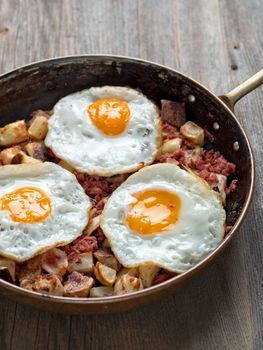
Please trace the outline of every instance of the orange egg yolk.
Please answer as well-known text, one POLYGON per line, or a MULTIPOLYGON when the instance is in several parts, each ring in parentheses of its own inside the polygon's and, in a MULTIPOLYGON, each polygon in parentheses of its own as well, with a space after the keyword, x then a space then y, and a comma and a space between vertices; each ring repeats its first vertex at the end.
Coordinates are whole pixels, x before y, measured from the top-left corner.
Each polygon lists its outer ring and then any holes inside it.
POLYGON ((157 190, 146 190, 133 195, 136 199, 136 201, 130 205, 128 212, 126 216, 126 221, 131 230, 137 233, 144 235, 160 233, 170 230, 176 223, 180 215, 181 201, 179 197, 174 193, 164 190, 155 189, 157 190))
POLYGON ((124 131, 128 124, 130 119, 130 110, 128 104, 122 101, 112 98, 108 98, 106 99, 102 99, 95 102, 91 104, 87 107, 87 112, 93 123, 99 130, 108 136, 116 136, 120 134, 124 131))
POLYGON ((1 199, 1 209, 7 211, 11 217, 13 221, 18 222, 29 223, 33 223, 42 221, 48 217, 51 211, 51 200, 44 192, 37 188, 25 187, 26 188, 21 188, 9 193, 5 194, 1 199))

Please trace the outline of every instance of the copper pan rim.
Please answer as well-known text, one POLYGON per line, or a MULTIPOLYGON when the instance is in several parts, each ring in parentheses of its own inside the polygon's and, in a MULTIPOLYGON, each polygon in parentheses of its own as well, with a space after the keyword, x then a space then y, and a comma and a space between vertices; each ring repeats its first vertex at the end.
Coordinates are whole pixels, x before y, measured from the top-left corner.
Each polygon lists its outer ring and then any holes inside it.
POLYGON ((252 200, 252 196, 255 182, 255 163, 250 143, 244 130, 232 110, 217 96, 204 86, 197 81, 180 72, 175 69, 150 61, 132 57, 118 55, 98 54, 87 54, 85 55, 74 55, 58 57, 48 59, 34 62, 20 67, 0 75, 0 80, 2 80, 16 74, 21 71, 25 71, 50 64, 62 64, 72 60, 86 60, 99 59, 102 61, 113 61, 117 59, 122 60, 129 60, 142 65, 150 65, 164 69, 175 73, 181 76, 184 80, 193 82, 220 104, 227 112, 229 117, 233 118, 239 127, 246 142, 249 152, 249 156, 251 163, 251 181, 244 205, 240 214, 231 231, 217 248, 203 260, 185 272, 178 275, 158 285, 153 286, 143 290, 129 294, 104 298, 79 298, 61 297, 42 294, 32 291, 27 290, 0 279, 0 288, 7 292, 9 291, 18 296, 24 296, 36 300, 47 300, 53 304, 62 304, 79 305, 104 305, 116 304, 134 299, 134 300, 160 293, 157 292, 167 291, 174 286, 181 284, 194 276, 194 275, 212 262, 216 256, 220 255, 233 238, 243 221, 247 213, 252 200))

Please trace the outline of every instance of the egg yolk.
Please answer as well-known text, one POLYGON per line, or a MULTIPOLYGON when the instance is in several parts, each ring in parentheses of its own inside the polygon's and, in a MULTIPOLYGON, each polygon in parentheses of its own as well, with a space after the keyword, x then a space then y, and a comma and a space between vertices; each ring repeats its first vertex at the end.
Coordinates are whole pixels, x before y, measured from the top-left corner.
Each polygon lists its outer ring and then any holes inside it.
POLYGON ((87 107, 87 112, 93 123, 99 130, 108 136, 116 136, 120 134, 124 131, 128 124, 130 119, 130 110, 128 104, 122 101, 112 98, 108 98, 106 99, 102 99, 95 102, 91 104, 87 107))
POLYGON ((126 221, 131 230, 140 234, 145 235, 164 232, 170 230, 176 223, 180 215, 181 201, 179 197, 174 193, 164 190, 157 190, 146 190, 133 195, 136 199, 136 201, 130 205, 128 212, 126 216, 126 221))
POLYGON ((5 194, 1 199, 1 209, 7 211, 11 217, 13 221, 18 222, 29 223, 33 223, 42 221, 48 217, 51 211, 51 200, 44 192, 36 188, 27 187, 23 188, 20 188, 12 192, 5 194))

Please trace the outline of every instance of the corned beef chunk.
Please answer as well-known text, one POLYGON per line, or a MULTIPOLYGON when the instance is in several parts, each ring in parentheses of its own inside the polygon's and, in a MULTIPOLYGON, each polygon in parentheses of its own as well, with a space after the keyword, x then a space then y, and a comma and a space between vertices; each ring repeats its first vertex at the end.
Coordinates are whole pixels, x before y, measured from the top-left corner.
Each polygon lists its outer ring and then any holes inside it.
POLYGON ((120 185, 122 181, 118 182, 111 182, 110 179, 105 178, 100 176, 90 175, 82 173, 75 171, 74 173, 82 187, 83 187, 87 195, 98 203, 103 197, 107 197, 109 195, 120 185))
POLYGON ((169 124, 173 126, 178 127, 182 126, 186 121, 185 108, 185 104, 183 103, 166 100, 161 100, 161 117, 164 122, 168 122, 169 124))

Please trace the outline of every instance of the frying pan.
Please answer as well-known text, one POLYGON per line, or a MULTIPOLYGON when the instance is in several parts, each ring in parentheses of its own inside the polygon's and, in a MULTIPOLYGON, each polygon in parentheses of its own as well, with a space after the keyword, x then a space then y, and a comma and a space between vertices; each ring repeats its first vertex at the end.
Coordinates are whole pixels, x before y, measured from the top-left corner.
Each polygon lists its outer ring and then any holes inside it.
POLYGON ((38 62, 22 67, 0 76, 0 126, 4 125, 19 119, 28 119, 31 111, 38 109, 50 109, 61 97, 79 90, 93 86, 118 85, 128 86, 141 89, 144 94, 158 104, 161 99, 165 99, 185 102, 187 115, 199 125, 206 129, 213 137, 213 147, 221 152, 227 159, 236 164, 236 176, 238 180, 238 188, 229 198, 226 205, 227 219, 227 225, 231 225, 232 229, 215 251, 198 264, 189 270, 163 283, 132 294, 102 298, 66 298, 47 295, 25 290, 0 279, 0 292, 19 301, 39 307, 46 310, 73 314, 84 313, 89 314, 122 311, 151 301, 173 292, 189 281, 215 259, 226 247, 235 235, 243 220, 250 204, 254 183, 254 161, 248 138, 234 114, 234 105, 243 96, 263 83, 263 70, 227 94, 219 98, 199 83, 175 70, 151 62, 127 57, 100 55, 84 55, 58 58, 38 62))

